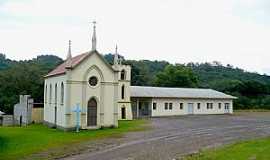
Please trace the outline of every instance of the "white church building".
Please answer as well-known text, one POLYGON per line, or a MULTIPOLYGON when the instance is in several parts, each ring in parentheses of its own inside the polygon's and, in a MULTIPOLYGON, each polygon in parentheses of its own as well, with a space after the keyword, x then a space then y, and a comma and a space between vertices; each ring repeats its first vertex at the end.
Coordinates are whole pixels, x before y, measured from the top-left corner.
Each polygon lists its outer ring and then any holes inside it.
POLYGON ((96 49, 96 28, 94 24, 94 29, 92 39, 92 47, 91 51, 72 57, 71 52, 71 42, 69 41, 68 55, 66 60, 45 76, 44 95, 44 123, 51 127, 55 127, 66 130, 74 129, 76 125, 76 114, 74 111, 78 104, 81 110, 80 114, 79 124, 82 129, 93 129, 103 127, 118 127, 118 120, 130 120, 143 117, 149 117, 172 116, 192 114, 218 114, 233 113, 233 100, 235 97, 210 89, 184 88, 172 88, 154 87, 130 86, 131 78, 131 66, 122 64, 116 49, 114 59, 114 64, 110 65, 96 49))

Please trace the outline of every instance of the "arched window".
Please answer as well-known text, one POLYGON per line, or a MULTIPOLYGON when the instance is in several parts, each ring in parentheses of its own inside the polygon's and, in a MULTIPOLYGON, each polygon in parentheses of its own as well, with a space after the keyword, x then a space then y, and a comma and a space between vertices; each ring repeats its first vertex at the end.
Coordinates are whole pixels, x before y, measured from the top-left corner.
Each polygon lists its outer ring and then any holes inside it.
POLYGON ((61 86, 61 104, 65 103, 64 102, 64 85, 62 81, 61 86))
POLYGON ((126 75, 125 70, 122 70, 121 73, 121 80, 125 80, 126 76, 125 73, 126 75))
POLYGON ((50 91, 49 96, 49 103, 53 102, 52 101, 52 85, 50 83, 50 89, 49 93, 50 91))
POLYGON ((45 99, 44 100, 46 104, 47 102, 47 85, 45 85, 45 91, 44 95, 45 93, 44 97, 45 99))
POLYGON ((55 104, 57 104, 57 84, 55 84, 55 104))
POLYGON ((123 100, 125 97, 125 86, 123 84, 121 90, 121 96, 123 100))

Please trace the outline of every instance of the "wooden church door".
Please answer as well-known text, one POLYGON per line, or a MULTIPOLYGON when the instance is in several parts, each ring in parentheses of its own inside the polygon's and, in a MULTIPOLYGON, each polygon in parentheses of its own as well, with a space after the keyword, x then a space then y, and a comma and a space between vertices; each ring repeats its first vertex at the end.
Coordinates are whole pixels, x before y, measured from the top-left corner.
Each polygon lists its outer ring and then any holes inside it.
POLYGON ((97 103, 95 99, 93 98, 88 101, 87 117, 87 126, 96 126, 97 124, 97 103))

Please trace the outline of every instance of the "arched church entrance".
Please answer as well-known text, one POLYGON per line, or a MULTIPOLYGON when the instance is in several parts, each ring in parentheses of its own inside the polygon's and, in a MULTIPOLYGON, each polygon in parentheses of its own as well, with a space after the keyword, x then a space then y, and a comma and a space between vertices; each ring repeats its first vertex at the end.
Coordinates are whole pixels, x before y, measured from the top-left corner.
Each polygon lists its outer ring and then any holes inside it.
POLYGON ((87 126, 96 126, 97 124, 97 103, 95 99, 93 98, 92 98, 88 101, 87 116, 87 126))

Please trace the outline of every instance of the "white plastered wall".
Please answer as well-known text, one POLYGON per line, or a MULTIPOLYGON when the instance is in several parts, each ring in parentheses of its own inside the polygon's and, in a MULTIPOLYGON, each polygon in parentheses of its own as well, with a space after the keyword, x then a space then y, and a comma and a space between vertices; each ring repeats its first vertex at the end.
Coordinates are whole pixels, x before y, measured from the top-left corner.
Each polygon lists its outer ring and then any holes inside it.
POLYGON ((55 122, 55 107, 57 107, 57 119, 56 117, 57 122, 56 125, 61 126, 65 126, 66 122, 65 121, 65 110, 66 88, 66 76, 64 75, 60 75, 58 76, 50 77, 45 79, 44 92, 44 121, 54 124, 55 122), (61 85, 62 81, 64 85, 64 103, 61 103, 61 85), (57 100, 55 103, 55 84, 57 84, 57 100), (50 84, 52 85, 52 89, 51 94, 52 92, 51 101, 50 103, 50 84), (47 87, 47 96, 46 93, 46 85, 47 87))
POLYGON ((170 98, 172 99, 166 98, 153 98, 151 108, 152 106, 152 115, 153 117, 158 116, 167 116, 180 115, 184 115, 188 114, 188 103, 193 103, 194 109, 194 114, 224 114, 225 112, 225 108, 224 110, 225 103, 229 103, 230 104, 230 108, 229 112, 232 113, 233 113, 233 104, 232 100, 216 99, 184 99, 170 98), (165 105, 166 101, 168 103, 173 103, 173 105, 172 110, 168 109, 169 110, 165 110, 165 105), (213 103, 213 109, 207 109, 206 105, 208 104, 206 103, 213 103), (156 110, 153 110, 153 105, 154 101, 156 104, 156 110), (180 109, 180 103, 183 103, 183 109, 180 109), (200 109, 197 108, 197 103, 200 103, 200 109), (221 103, 221 109, 219 109, 218 104, 219 103, 221 103))
POLYGON ((118 95, 116 94, 118 83, 117 77, 117 73, 110 69, 100 58, 97 54, 92 54, 74 69, 71 71, 69 83, 70 83, 70 99, 68 108, 69 114, 67 118, 68 124, 67 122, 68 127, 75 127, 76 117, 75 112, 72 111, 77 103, 79 103, 81 107, 82 105, 81 123, 82 128, 87 128, 87 106, 88 102, 91 98, 95 98, 97 102, 97 127, 104 126, 118 126, 117 115, 117 103, 118 95), (91 76, 95 76, 98 78, 98 82, 97 86, 93 87, 89 85, 88 81, 91 76))
POLYGON ((118 99, 118 119, 120 120, 131 120, 133 119, 132 114, 131 104, 130 95, 131 92, 130 91, 131 73, 131 66, 129 65, 117 65, 117 67, 115 65, 114 68, 116 68, 118 71, 119 69, 118 77, 119 81, 118 92, 119 101, 118 99), (123 80, 121 80, 121 71, 124 70, 125 72, 125 79, 123 80), (122 86, 124 86, 125 90, 125 95, 123 100, 122 98, 122 86), (125 108, 125 112, 126 118, 124 119, 122 117, 122 108, 125 108))

